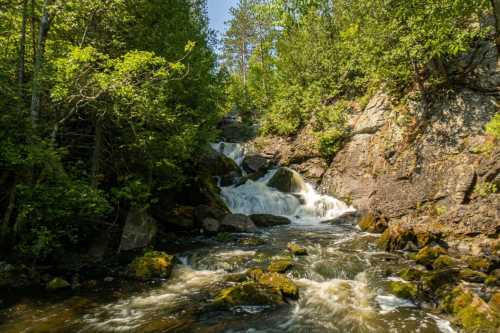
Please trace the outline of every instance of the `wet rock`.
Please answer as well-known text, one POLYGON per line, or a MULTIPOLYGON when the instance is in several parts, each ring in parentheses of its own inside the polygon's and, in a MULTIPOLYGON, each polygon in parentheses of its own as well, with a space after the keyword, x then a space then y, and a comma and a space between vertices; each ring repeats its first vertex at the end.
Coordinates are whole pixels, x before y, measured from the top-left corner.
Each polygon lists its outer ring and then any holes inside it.
POLYGON ((416 299, 418 294, 417 286, 411 283, 402 282, 398 281, 392 281, 390 284, 390 288, 392 293, 398 297, 412 300, 416 299))
POLYGON ((205 231, 211 233, 216 233, 220 230, 221 226, 221 223, 217 220, 213 218, 204 218, 202 222, 202 226, 205 231))
POLYGON ((427 246, 423 248, 416 254, 416 255, 415 259, 417 263, 423 265, 427 267, 431 267, 434 262, 440 255, 444 255, 447 254, 446 250, 439 246, 427 246))
POLYGON ((500 327, 500 321, 499 312, 497 311, 489 305, 477 295, 462 285, 453 289, 453 291, 446 296, 442 303, 442 307, 453 317, 453 322, 463 328, 464 332, 474 332, 478 333, 485 332, 497 332, 500 327))
POLYGON ((126 251, 135 249, 144 248, 150 245, 156 234, 157 230, 157 223, 155 219, 151 217, 146 209, 134 209, 128 212, 119 247, 119 251, 126 251))
POLYGON ((254 222, 257 227, 270 227, 280 225, 286 225, 291 224, 291 222, 288 218, 269 214, 252 214, 254 215, 250 215, 250 219, 254 222))
POLYGON ((283 273, 293 267, 293 261, 291 260, 274 260, 269 264, 268 269, 269 272, 283 273))
POLYGON ((263 285, 254 281, 247 281, 222 290, 216 297, 214 301, 214 305, 219 306, 230 306, 228 307, 247 305, 278 305, 283 303, 282 297, 277 290, 269 286, 263 285))
POLYGON ((382 235, 378 241, 378 245, 387 251, 391 251, 400 250, 404 249, 408 242, 413 242, 414 244, 418 241, 412 229, 408 229, 400 226, 394 226, 387 229, 382 235))
POLYGON ((253 232, 258 231, 254 223, 248 216, 241 214, 227 214, 221 222, 221 230, 231 232, 253 232))
POLYGON ((365 214, 360 220, 358 225, 362 231, 364 231, 372 233, 383 233, 387 228, 387 222, 383 219, 376 218, 371 214, 365 214))
POLYGON ((457 281, 459 272, 458 269, 442 269, 440 270, 435 270, 426 272, 423 274, 421 279, 424 290, 430 292, 431 294, 435 292, 440 288, 447 285, 455 283, 457 281))
POLYGON ((264 273, 264 271, 260 268, 254 268, 247 270, 246 275, 250 278, 255 281, 259 281, 258 280, 264 273))
POLYGON ((202 155, 199 160, 198 166, 200 171, 207 174, 211 176, 221 176, 228 175, 232 173, 237 177, 241 175, 241 171, 237 164, 231 159, 227 157, 223 154, 215 150, 211 147, 207 147, 202 155))
POLYGON ((489 303, 488 303, 491 308, 499 314, 500 312, 500 292, 495 292, 491 297, 489 303))
POLYGON ((71 286, 71 284, 67 281, 59 277, 56 277, 49 282, 47 283, 46 288, 49 290, 55 291, 56 290, 69 289, 71 286))
POLYGON ((358 217, 359 217, 357 212, 346 212, 341 215, 331 220, 325 221, 320 222, 322 223, 335 224, 342 224, 344 223, 353 224, 357 221, 358 217))
POLYGON ((486 257, 474 256, 469 256, 465 258, 465 260, 468 265, 468 267, 474 270, 485 272, 489 272, 492 264, 486 257))
POLYGON ((283 274, 273 273, 264 273, 258 278, 258 282, 263 285, 270 287, 281 292, 283 296, 288 297, 292 299, 298 299, 299 295, 299 289, 297 285, 290 279, 283 274))
POLYGON ((226 214, 227 216, 227 211, 224 210, 216 207, 212 207, 207 205, 199 205, 194 208, 194 216, 197 223, 201 225, 204 219, 209 218, 211 218, 219 221, 223 219, 226 214))
POLYGON ((250 154, 252 155, 247 155, 244 159, 242 163, 242 167, 247 173, 266 172, 269 168, 271 165, 271 160, 268 158, 264 156, 256 154, 250 154))
POLYGON ((168 224, 176 229, 185 230, 190 230, 195 228, 195 213, 194 215, 195 208, 191 206, 182 206, 180 205, 175 207, 166 219, 166 221, 168 224))
POLYGON ((298 173, 291 169, 281 167, 283 168, 278 169, 271 179, 268 181, 267 185, 285 193, 292 193, 299 192, 305 188, 305 184, 303 180, 298 173))
POLYGON ((419 270, 414 268, 408 268, 401 270, 398 274, 401 278, 407 281, 419 281, 422 275, 422 271, 419 270))
POLYGON ((229 213, 229 210, 227 206, 220 196, 220 189, 212 176, 202 175, 197 180, 196 188, 198 189, 200 197, 199 199, 200 203, 204 204, 211 207, 218 209, 227 213, 229 213))
POLYGON ((287 248, 291 253, 298 256, 303 255, 308 255, 307 250, 306 248, 295 243, 288 243, 287 248))
POLYGON ((447 255, 441 255, 432 263, 432 267, 435 269, 440 269, 454 267, 458 265, 459 265, 459 261, 447 255))
POLYGON ((484 273, 476 271, 467 268, 465 269, 460 270, 459 274, 461 279, 468 282, 478 283, 482 283, 486 280, 488 276, 484 273))
POLYGON ((260 238, 256 237, 247 237, 249 238, 244 238, 239 240, 239 242, 241 245, 250 246, 257 246, 262 245, 266 243, 266 241, 260 238))
POLYGON ((155 251, 147 251, 143 256, 135 258, 129 266, 129 271, 132 277, 139 280, 145 280, 159 278, 168 278, 172 271, 174 264, 174 257, 163 252, 155 251))

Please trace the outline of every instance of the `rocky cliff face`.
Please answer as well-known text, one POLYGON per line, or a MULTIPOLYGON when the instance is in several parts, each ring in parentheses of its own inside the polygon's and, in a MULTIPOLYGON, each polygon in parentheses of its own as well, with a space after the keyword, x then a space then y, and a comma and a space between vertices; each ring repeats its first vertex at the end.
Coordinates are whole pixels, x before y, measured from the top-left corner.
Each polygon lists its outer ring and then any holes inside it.
POLYGON ((391 225, 399 225, 441 233, 449 243, 464 251, 482 252, 491 247, 500 230, 500 193, 484 193, 481 188, 496 183, 500 189, 500 150, 498 143, 484 134, 484 126, 499 109, 500 85, 500 68, 494 46, 480 44, 473 57, 465 57, 452 66, 453 76, 462 86, 452 91, 442 91, 434 93, 425 104, 416 98, 412 102, 403 103, 383 93, 376 94, 364 110, 352 115, 350 121, 353 134, 342 150, 338 152, 330 165, 326 164, 315 149, 305 128, 296 138, 286 140, 273 138, 261 139, 261 151, 274 157, 280 164, 290 166, 318 184, 322 192, 333 195, 351 203, 362 212, 370 213, 378 220, 385 220, 391 225))

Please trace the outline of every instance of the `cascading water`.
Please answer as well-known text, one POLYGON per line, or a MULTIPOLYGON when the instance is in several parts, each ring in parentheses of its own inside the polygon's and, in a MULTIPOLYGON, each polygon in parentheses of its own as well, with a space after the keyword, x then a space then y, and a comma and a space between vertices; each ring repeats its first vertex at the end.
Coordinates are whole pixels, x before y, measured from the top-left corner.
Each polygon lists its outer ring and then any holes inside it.
MULTIPOLYGON (((408 263, 397 255, 381 252, 374 246, 377 236, 361 232, 355 226, 344 223, 320 223, 354 210, 340 200, 319 194, 297 174, 293 174, 297 187, 296 193, 283 193, 269 186, 268 182, 277 171, 271 170, 259 180, 247 180, 244 184, 221 188, 221 194, 233 213, 251 214, 260 213, 284 216, 292 219, 292 225, 263 229, 253 235, 237 234, 195 238, 179 239, 178 244, 198 243, 194 248, 176 254, 178 262, 170 278, 162 284, 131 291, 124 291, 118 287, 118 293, 78 296, 48 304, 38 303, 19 304, 7 317, 6 324, 0 324, 0 331, 8 333, 27 332, 148 332, 153 333, 174 332, 275 333, 289 332, 348 333, 354 332, 397 333, 454 333, 450 323, 420 309, 410 301, 393 296, 389 291, 389 285, 396 277, 387 275, 388 271, 398 272, 408 263), (268 306, 239 306, 226 311, 212 308, 212 301, 221 289, 233 285, 246 269, 256 267, 266 268, 272 260, 290 258, 285 248, 291 240, 307 248, 308 256, 293 257, 293 268, 287 273, 300 288, 300 299, 275 309, 268 306)), ((213 148, 231 158, 240 166, 245 158, 245 150, 240 144, 218 143, 213 148)), ((0 322, 4 319, 0 310, 0 322)))

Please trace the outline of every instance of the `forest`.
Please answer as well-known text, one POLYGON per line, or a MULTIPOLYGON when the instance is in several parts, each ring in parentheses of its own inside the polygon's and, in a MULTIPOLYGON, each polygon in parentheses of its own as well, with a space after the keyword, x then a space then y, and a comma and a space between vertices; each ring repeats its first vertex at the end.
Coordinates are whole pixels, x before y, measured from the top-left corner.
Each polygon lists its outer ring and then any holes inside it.
MULTIPOLYGON (((433 313, 446 313, 450 322, 466 332, 492 332, 500 326, 499 194, 500 86, 498 55, 500 51, 500 4, 499 0, 240 0, 231 10, 226 32, 219 34, 211 28, 206 0, 0 0, 0 291, 12 288, 92 290, 81 285, 103 278, 146 281, 169 277, 178 254, 205 246, 200 255, 206 261, 193 268, 237 273, 232 264, 206 264, 218 243, 234 246, 280 246, 292 253, 292 259, 279 257, 274 247, 268 254, 269 272, 252 271, 237 290, 224 289, 207 308, 189 311, 189 318, 160 328, 105 326, 55 324, 29 332, 109 331, 152 332, 235 332, 247 326, 219 326, 201 319, 216 303, 235 306, 283 303, 299 299, 298 291, 290 292, 275 280, 305 288, 306 297, 322 298, 300 283, 317 273, 300 272, 300 261, 324 240, 284 231, 270 242, 264 237, 238 238, 238 232, 254 232, 254 227, 298 223, 309 218, 352 222, 364 231, 384 234, 376 243, 389 252, 412 252, 402 256, 426 271, 417 275, 406 261, 402 266, 415 284, 390 285, 397 297, 413 300, 419 310, 435 303, 433 313), (440 271, 467 265, 463 280, 488 286, 480 297, 440 271), (455 244, 477 242, 478 251, 466 250, 477 259, 465 259, 451 250, 455 244), (105 237, 106 249, 98 261, 89 254, 105 237), (146 231, 146 241, 127 243, 125 234, 137 235, 146 231), (262 178, 279 193, 261 189, 262 178), (129 222, 138 216, 143 225, 129 228, 129 222), (268 282, 280 297, 262 289, 268 282), (266 273, 280 275, 266 283, 266 273), (154 232, 144 226, 154 220, 154 232), (423 244, 420 227, 427 227, 423 244), (240 304, 233 292, 246 299, 240 304), (277 259, 280 269, 270 269, 277 259)), ((384 323, 366 318, 332 326, 307 326, 306 313, 302 314, 299 326, 290 326, 284 331, 353 332, 384 332, 384 323)), ((0 331, 17 332, 34 326, 3 326, 2 322, 16 321, 1 311, 17 303, 17 291, 0 298, 0 331)), ((360 281, 349 266, 336 278, 360 281)), ((418 322, 398 325, 396 332, 417 331, 418 322)), ((421 312, 412 315, 432 322, 430 333, 444 330, 421 312)), ((347 307, 333 311, 338 318, 349 318, 347 307)), ((331 269, 323 268, 321 280, 331 281, 331 269)), ((193 277, 175 270, 183 283, 193 277)), ((331 319, 315 317, 316 324, 331 319)))

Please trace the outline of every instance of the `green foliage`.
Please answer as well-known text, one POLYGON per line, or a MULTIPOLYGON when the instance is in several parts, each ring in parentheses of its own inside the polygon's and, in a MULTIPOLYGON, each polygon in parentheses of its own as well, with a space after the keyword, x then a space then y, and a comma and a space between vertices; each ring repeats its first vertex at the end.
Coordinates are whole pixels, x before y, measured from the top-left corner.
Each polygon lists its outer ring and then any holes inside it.
POLYGON ((500 140, 500 113, 497 113, 491 120, 490 122, 486 124, 486 133, 487 133, 495 138, 495 139, 500 140))
POLYGON ((495 183, 487 182, 480 182, 478 183, 477 183, 474 189, 474 193, 479 196, 484 198, 485 197, 489 196, 491 194, 497 193, 498 189, 497 190, 497 186, 495 183))

